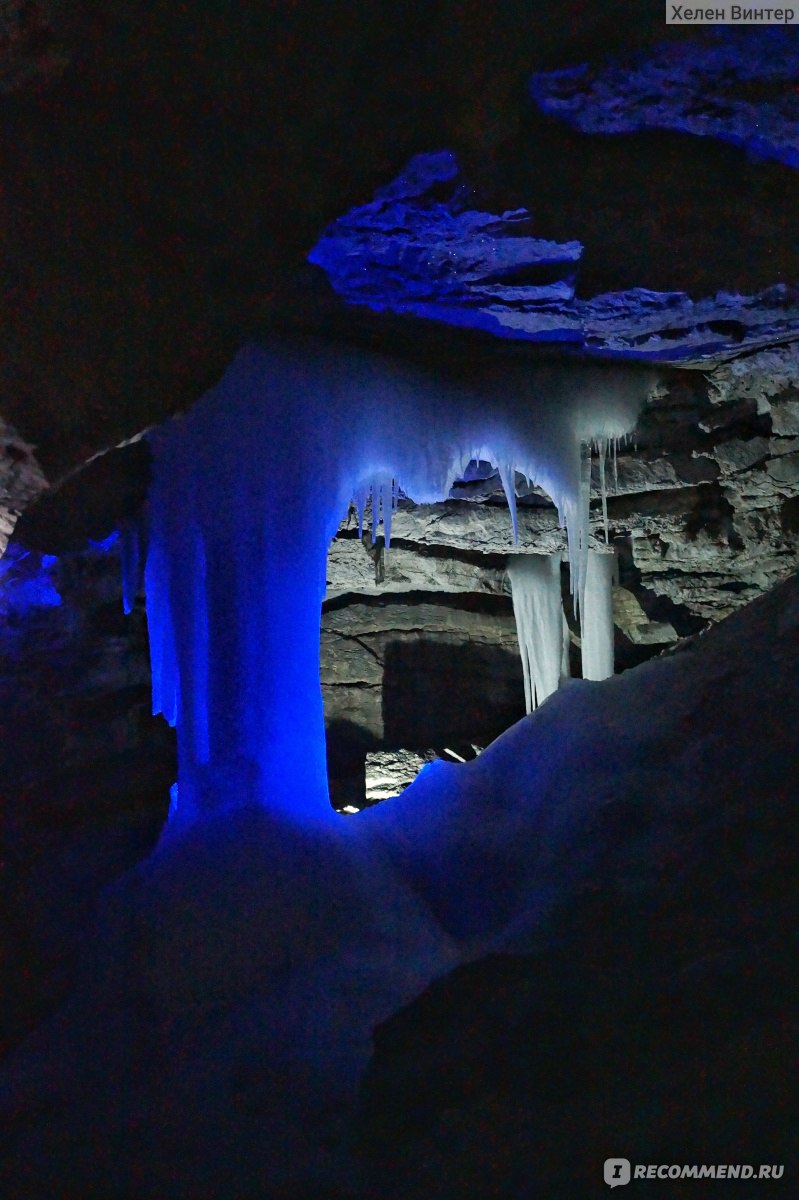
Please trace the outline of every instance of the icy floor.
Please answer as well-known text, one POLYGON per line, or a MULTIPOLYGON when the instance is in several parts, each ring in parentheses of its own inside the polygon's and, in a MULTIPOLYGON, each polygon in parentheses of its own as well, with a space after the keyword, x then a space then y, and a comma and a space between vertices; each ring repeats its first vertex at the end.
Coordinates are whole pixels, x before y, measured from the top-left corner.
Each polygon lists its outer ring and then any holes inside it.
POLYGON ((678 870, 688 833, 711 826, 729 806, 756 806, 759 798, 795 785, 799 588, 793 580, 676 654, 602 683, 571 682, 467 765, 432 763, 402 796, 355 816, 301 826, 254 809, 219 815, 171 842, 109 891, 87 941, 84 974, 68 1005, 17 1049, 0 1074, 0 1194, 5 1198, 30 1196, 239 1197, 328 1181, 358 1187, 358 1170, 349 1145, 358 1081, 370 1054, 372 1028, 455 964, 494 949, 528 950, 547 937, 547 913, 594 878, 635 881, 678 870), (597 816, 615 805, 620 813, 612 841, 596 836, 597 816))

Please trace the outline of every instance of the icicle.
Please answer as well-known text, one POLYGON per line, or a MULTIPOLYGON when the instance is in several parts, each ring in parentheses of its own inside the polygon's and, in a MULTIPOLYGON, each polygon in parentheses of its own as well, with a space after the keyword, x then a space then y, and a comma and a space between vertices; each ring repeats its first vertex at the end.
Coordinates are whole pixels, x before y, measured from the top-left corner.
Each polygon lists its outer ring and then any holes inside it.
POLYGON ((614 674, 614 631, 612 593, 616 569, 616 561, 613 553, 590 551, 588 555, 584 601, 581 624, 582 658, 583 678, 600 681, 614 674))
POLYGON ((380 489, 381 499, 381 511, 384 536, 385 551, 390 550, 390 545, 392 522, 392 518, 394 510, 394 481, 382 482, 380 489))
POLYGON ((141 585, 141 566, 139 532, 136 524, 131 521, 124 524, 120 530, 121 538, 121 556, 123 609, 125 614, 129 615, 133 610, 136 598, 141 585))
POLYGON ((609 545, 609 532, 605 464, 607 449, 606 439, 602 437, 597 439, 597 447, 599 467, 599 479, 605 540, 605 544, 609 545))
POLYGON ((178 706, 177 690, 178 682, 178 668, 174 642, 174 631, 172 619, 172 597, 169 592, 167 550, 161 529, 152 528, 145 574, 145 581, 148 609, 148 623, 152 684, 152 715, 162 715, 173 728, 177 724, 178 706))
POLYGON ((515 469, 510 463, 500 463, 498 467, 501 481, 508 505, 511 519, 514 546, 518 544, 518 528, 515 483, 515 469))
POLYGON ((570 568, 570 583, 574 604, 575 616, 579 621, 583 606, 589 539, 591 461, 590 444, 584 443, 579 447, 579 482, 576 500, 569 500, 563 507, 563 522, 566 526, 570 568))
POLYGON ((354 496, 354 501, 358 517, 358 523, 359 539, 363 539, 363 533, 365 513, 368 496, 368 489, 365 485, 356 489, 354 496))
POLYGON ((564 634, 564 618, 561 600, 560 567, 560 553, 548 556, 532 555, 520 555, 513 558, 506 569, 510 580, 524 680, 526 711, 531 712, 558 688, 562 674, 564 634))
POLYGON ((571 676, 570 650, 571 641, 569 628, 565 613, 563 613, 562 626, 563 633, 562 644, 561 679, 566 680, 571 676))
POLYGON ((613 444, 613 465, 614 487, 614 494, 618 494, 618 460, 619 438, 617 437, 612 438, 613 444))
POLYGON ((373 480, 370 486, 371 508, 372 519, 371 534, 371 542, 374 547, 377 537, 378 526, 380 522, 380 487, 377 481, 373 480))
POLYGON ((364 512, 368 496, 371 510, 371 543, 375 545, 382 524, 386 550, 390 548, 390 543, 393 514, 398 510, 398 484, 396 479, 391 477, 374 476, 369 483, 356 489, 354 499, 359 516, 359 536, 363 537, 364 512))

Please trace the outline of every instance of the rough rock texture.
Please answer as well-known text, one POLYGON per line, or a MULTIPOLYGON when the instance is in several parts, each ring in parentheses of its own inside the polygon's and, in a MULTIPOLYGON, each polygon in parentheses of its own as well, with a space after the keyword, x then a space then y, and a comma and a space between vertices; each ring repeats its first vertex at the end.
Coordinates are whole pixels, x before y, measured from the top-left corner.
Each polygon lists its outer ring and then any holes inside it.
MULTIPOLYGON (((720 291, 714 296, 695 300, 684 292, 651 290, 644 274, 639 285, 581 299, 575 294, 584 246, 577 240, 555 242, 536 235, 540 223, 523 207, 494 216, 470 208, 472 194, 451 152, 416 156, 391 184, 378 190, 372 202, 354 209, 330 225, 310 254, 310 261, 324 268, 337 292, 350 304, 364 305, 374 310, 413 315, 462 328, 482 330, 499 337, 570 345, 588 352, 670 362, 713 363, 740 352, 776 343, 799 334, 799 294, 780 282, 750 297, 720 291)), ((578 223, 573 234, 584 237, 584 225, 578 223)))
POLYGON ((567 20, 555 22, 536 4, 506 0, 487 6, 448 0, 423 8, 403 0, 336 6, 244 0, 229 4, 176 5, 170 0, 157 0, 134 12, 128 4, 7 0, 0 25, 0 86, 5 92, 0 144, 6 169, 0 207, 0 394, 0 410, 40 452, 48 476, 55 477, 194 401, 215 380, 253 330, 282 319, 292 310, 291 279, 326 224, 393 176, 417 150, 451 145, 470 162, 490 162, 495 147, 519 125, 519 81, 531 70, 558 64, 579 37, 607 50, 636 32, 643 42, 662 32, 660 20, 634 0, 618 0, 612 13, 570 1, 567 20))
POLYGON ((423 767, 437 757, 434 749, 422 753, 404 750, 392 751, 376 751, 367 753, 365 765, 365 796, 368 803, 375 803, 398 795, 413 782, 423 767))
POLYGON ((2 556, 19 515, 48 486, 35 455, 34 449, 19 436, 14 429, 0 418, 0 557, 2 556))
POLYGON ((690 42, 663 44, 653 51, 598 68, 586 64, 533 77, 530 89, 541 109, 587 132, 624 133, 644 129, 669 129, 731 142, 758 156, 776 159, 793 167, 799 167, 799 99, 794 85, 799 68, 799 46, 792 34, 776 27, 748 30, 721 27, 703 31, 690 42))
POLYGON ((150 684, 145 615, 139 607, 127 618, 122 614, 118 558, 113 550, 98 548, 59 560, 12 549, 0 564, 0 869, 0 1048, 20 1038, 67 990, 83 924, 101 889, 149 852, 167 815, 168 791, 176 772, 173 736, 162 720, 150 717, 150 684))
POLYGON ((423 750, 430 746, 485 744, 524 714, 524 697, 519 652, 510 599, 505 596, 484 598, 470 593, 453 598, 437 593, 417 593, 368 602, 366 597, 349 597, 350 603, 329 607, 322 617, 321 666, 328 740, 328 757, 333 805, 364 804, 364 762, 366 753, 377 748, 423 750))

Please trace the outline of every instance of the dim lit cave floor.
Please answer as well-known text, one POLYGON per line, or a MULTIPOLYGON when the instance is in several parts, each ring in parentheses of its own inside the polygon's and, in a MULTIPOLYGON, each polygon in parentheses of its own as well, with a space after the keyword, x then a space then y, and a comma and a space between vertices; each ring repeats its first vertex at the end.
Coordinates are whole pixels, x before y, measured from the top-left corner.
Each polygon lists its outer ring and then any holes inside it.
MULTIPOLYGON (((81 938, 81 968, 61 1004, 6 1056, 0 1075, 0 1195, 7 1199, 366 1198, 590 1197, 604 1194, 602 1162, 615 1154, 640 1162, 784 1162, 783 1184, 736 1183, 736 1197, 791 1192, 798 1167, 793 1068, 796 1049, 796 839, 799 583, 794 578, 675 652, 596 685, 574 680, 465 766, 435 763, 402 796, 348 819, 333 816, 316 827, 289 823, 245 805, 170 841, 107 890, 81 938)), ((666 1195, 701 1195, 703 1184, 660 1185, 666 1195)))

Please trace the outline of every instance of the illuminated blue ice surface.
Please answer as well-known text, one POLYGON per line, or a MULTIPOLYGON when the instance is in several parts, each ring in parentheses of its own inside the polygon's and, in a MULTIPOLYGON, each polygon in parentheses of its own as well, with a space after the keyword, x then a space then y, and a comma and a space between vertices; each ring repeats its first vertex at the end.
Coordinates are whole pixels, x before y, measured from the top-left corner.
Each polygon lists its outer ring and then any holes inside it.
POLYGON ((209 1196, 358 1194, 361 1182, 351 1148, 360 1084, 372 1051, 375 1028, 455 965, 492 953, 537 953, 558 930, 557 917, 612 884, 634 903, 679 878, 696 813, 752 813, 784 792, 796 758, 797 671, 790 649, 799 635, 799 590, 792 580, 710 631, 689 653, 661 657, 601 683, 571 681, 469 763, 432 763, 402 795, 347 819, 309 820, 300 760, 272 760, 297 782, 297 821, 263 803, 216 811, 191 822, 109 890, 84 941, 88 951, 69 999, 0 1064, 0 1116, 7 1134, 0 1162, 0 1196, 127 1195, 133 1178, 142 1200, 209 1196), (752 728, 752 696, 758 696, 757 737, 739 736, 752 728))
POLYGON ((636 368, 517 363, 495 367, 472 385, 450 381, 377 355, 309 341, 250 347, 242 351, 221 382, 186 415, 154 436, 154 475, 150 499, 151 525, 145 577, 152 660, 154 708, 178 728, 179 802, 173 811, 180 824, 204 812, 253 801, 303 820, 330 820, 319 660, 320 621, 328 546, 351 499, 371 490, 388 536, 395 484, 419 503, 443 499, 474 458, 498 465, 515 523, 514 472, 519 472, 549 492, 567 529, 575 596, 583 599, 588 545, 588 503, 583 446, 594 438, 606 445, 630 430, 653 379, 636 368))
POLYGON ((59 607, 63 602, 55 582, 56 555, 43 555, 10 542, 0 560, 0 615, 7 617, 11 615, 18 618, 25 617, 32 609, 59 607))

